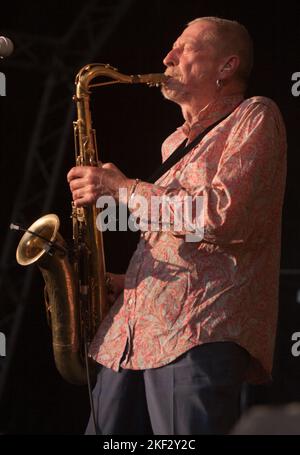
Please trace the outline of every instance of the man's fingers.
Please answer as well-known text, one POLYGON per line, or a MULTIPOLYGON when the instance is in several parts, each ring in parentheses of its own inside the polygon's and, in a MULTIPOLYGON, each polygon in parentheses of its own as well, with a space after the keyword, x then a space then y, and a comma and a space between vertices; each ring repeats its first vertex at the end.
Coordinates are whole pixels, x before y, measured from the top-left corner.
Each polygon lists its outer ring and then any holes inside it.
POLYGON ((69 182, 69 183, 71 191, 73 192, 78 189, 83 187, 84 185, 82 181, 80 180, 82 179, 75 179, 69 182))
POLYGON ((67 180, 69 183, 74 179, 79 178, 84 176, 85 172, 84 167, 80 166, 77 166, 72 168, 67 175, 67 180))
POLYGON ((92 195, 83 195, 85 196, 81 196, 74 198, 73 196, 73 199, 75 207, 82 207, 92 205, 90 204, 94 203, 94 199, 92 195))
POLYGON ((107 163, 102 164, 102 168, 105 169, 109 169, 118 170, 118 168, 112 163, 109 162, 107 163))
POLYGON ((72 191, 72 198, 74 203, 76 207, 80 207, 84 205, 85 201, 85 198, 83 194, 81 194, 80 190, 75 190, 77 191, 72 191))

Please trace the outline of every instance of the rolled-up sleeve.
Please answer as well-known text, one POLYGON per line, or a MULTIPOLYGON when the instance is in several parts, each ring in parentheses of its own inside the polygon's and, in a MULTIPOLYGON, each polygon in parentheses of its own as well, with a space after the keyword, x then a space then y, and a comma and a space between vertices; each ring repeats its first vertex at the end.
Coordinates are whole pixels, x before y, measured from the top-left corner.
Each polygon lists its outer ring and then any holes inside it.
POLYGON ((244 111, 228 138, 218 166, 218 170, 210 186, 204 189, 205 225, 204 239, 218 243, 237 243, 244 242, 257 229, 262 236, 268 220, 268 216, 276 198, 276 193, 282 194, 282 189, 279 180, 283 173, 281 168, 285 166, 285 132, 280 113, 274 104, 265 105, 261 103, 256 103, 245 107, 244 111))

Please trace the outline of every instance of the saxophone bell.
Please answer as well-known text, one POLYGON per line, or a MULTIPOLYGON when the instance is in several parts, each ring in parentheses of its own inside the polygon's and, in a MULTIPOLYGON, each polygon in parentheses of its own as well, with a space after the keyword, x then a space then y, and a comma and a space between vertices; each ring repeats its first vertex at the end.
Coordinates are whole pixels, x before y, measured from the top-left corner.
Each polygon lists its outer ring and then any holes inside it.
POLYGON ((58 217, 54 214, 49 214, 39 219, 28 228, 26 228, 19 224, 13 223, 10 224, 10 229, 25 232, 19 243, 17 250, 17 261, 20 265, 27 266, 39 260, 42 255, 46 253, 52 256, 57 249, 62 253, 67 254, 67 249, 55 241, 60 222, 58 217))
POLYGON ((70 260, 68 247, 59 232, 60 221, 56 214, 48 214, 38 219, 27 229, 12 223, 10 229, 25 231, 17 247, 16 256, 17 262, 24 267, 36 263, 42 273, 45 283, 44 297, 48 322, 52 331, 52 342, 55 362, 58 370, 63 377, 72 384, 81 385, 86 383, 86 374, 82 352, 81 325, 80 311, 78 309, 78 305, 74 307, 78 301, 77 277, 74 265, 70 260))

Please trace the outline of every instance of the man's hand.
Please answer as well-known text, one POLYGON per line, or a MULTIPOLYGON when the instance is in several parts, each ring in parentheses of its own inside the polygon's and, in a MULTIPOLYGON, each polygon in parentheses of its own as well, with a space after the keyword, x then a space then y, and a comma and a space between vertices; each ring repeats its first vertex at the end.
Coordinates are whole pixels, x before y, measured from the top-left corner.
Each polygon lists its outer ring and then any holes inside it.
POLYGON ((74 203, 76 207, 94 204, 100 195, 111 195, 119 202, 119 188, 126 188, 128 193, 134 182, 134 179, 128 179, 113 163, 105 163, 99 167, 85 166, 78 166, 71 169, 67 176, 67 179, 71 190, 74 203))

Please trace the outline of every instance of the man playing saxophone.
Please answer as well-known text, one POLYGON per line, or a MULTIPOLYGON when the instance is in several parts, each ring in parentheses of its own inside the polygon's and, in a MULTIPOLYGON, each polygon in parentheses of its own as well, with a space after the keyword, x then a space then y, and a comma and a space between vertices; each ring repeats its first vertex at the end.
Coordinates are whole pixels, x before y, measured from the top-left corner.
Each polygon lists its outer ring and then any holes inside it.
MULTIPOLYGON (((69 170, 68 179, 76 207, 94 204, 101 195, 110 195, 120 203, 128 204, 130 211, 135 212, 135 198, 143 197, 150 204, 153 197, 176 196, 177 200, 201 198, 203 205, 203 232, 201 238, 189 242, 190 229, 183 227, 177 233, 172 222, 169 230, 163 229, 159 213, 155 229, 144 229, 125 276, 111 275, 113 291, 118 297, 100 327, 90 347, 90 354, 101 366, 93 393, 99 434, 223 434, 228 433, 239 416, 241 387, 244 381, 260 383, 270 380, 271 376, 277 317, 277 303, 280 249, 281 216, 286 170, 285 160, 286 150, 285 128, 279 111, 274 102, 264 96, 243 99, 252 65, 252 41, 245 27, 234 21, 210 17, 193 20, 178 38, 164 60, 168 80, 162 87, 163 96, 181 106, 184 124, 166 139, 162 147, 163 162, 184 142, 188 145, 201 133, 219 121, 191 150, 153 184, 126 177, 113 163, 103 163, 98 167, 80 166, 69 170)), ((86 433, 95 432, 90 420, 86 433)))

